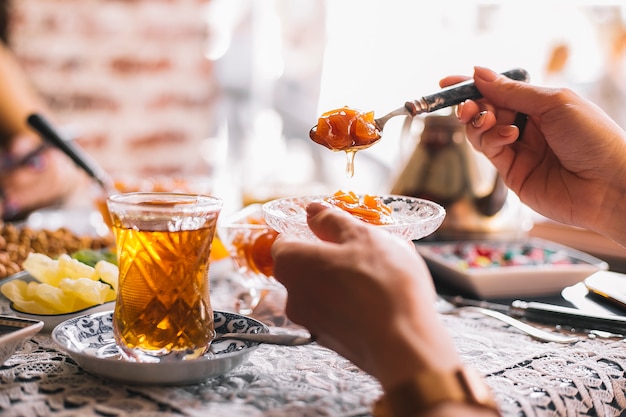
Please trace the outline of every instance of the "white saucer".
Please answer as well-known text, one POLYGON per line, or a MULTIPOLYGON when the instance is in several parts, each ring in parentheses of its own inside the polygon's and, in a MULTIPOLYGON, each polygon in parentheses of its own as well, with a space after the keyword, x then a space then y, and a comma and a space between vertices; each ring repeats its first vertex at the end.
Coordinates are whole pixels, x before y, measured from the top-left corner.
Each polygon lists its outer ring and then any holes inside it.
MULTIPOLYGON (((126 383, 156 385, 177 385, 197 383, 206 379, 224 374, 243 363, 258 346, 259 343, 224 339, 212 343, 210 351, 199 359, 174 362, 146 363, 132 362, 122 358, 115 343, 112 328, 112 312, 103 312, 76 317, 59 324, 52 332, 52 337, 82 368, 91 373, 126 383)), ((257 320, 234 313, 214 311, 215 329, 218 335, 231 332, 246 333, 269 333, 269 328, 257 320)))

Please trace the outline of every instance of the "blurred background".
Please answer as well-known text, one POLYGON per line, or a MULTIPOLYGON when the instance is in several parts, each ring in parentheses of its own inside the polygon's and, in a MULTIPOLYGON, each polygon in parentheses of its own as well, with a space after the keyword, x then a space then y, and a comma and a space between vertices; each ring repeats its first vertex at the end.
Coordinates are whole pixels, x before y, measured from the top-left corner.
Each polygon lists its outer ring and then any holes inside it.
POLYGON ((515 67, 526 67, 535 83, 569 87, 594 101, 626 128, 626 7, 622 1, 544 1, 540 3, 466 0, 460 1, 358 0, 13 0, 8 41, 33 84, 48 104, 58 124, 113 176, 202 175, 211 179, 214 192, 227 199, 227 209, 281 195, 336 191, 339 187, 367 193, 387 192, 414 144, 401 136, 402 119, 393 120, 386 126, 384 141, 356 155, 355 177, 347 178, 344 173, 345 155, 328 151, 308 140, 308 131, 322 112, 345 105, 382 114, 401 106, 405 101, 438 91, 438 80, 448 74, 471 74, 475 64, 502 71, 515 67))

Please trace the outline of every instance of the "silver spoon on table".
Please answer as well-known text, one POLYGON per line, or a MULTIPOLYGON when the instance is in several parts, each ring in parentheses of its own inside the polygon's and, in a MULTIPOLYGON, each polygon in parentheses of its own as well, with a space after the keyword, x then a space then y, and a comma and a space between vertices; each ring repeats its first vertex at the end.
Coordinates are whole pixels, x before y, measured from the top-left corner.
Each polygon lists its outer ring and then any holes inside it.
POLYGON ((314 337, 310 335, 305 335, 294 333, 227 333, 223 334, 218 334, 214 340, 214 342, 226 339, 232 339, 259 343, 280 345, 289 346, 297 346, 309 344, 315 341, 314 337))
POLYGON ((497 311, 486 308, 474 306, 457 306, 438 296, 436 307, 439 313, 444 314, 453 314, 462 310, 476 312, 493 318, 501 321, 521 331, 537 340, 545 342, 551 342, 569 344, 577 342, 579 338, 575 336, 568 336, 545 330, 522 321, 497 311))
POLYGON ((537 340, 548 342, 562 343, 569 344, 577 342, 579 338, 575 336, 568 336, 550 332, 528 324, 519 320, 496 311, 478 307, 461 307, 463 308, 478 312, 482 314, 496 319, 506 323, 522 331, 537 340))

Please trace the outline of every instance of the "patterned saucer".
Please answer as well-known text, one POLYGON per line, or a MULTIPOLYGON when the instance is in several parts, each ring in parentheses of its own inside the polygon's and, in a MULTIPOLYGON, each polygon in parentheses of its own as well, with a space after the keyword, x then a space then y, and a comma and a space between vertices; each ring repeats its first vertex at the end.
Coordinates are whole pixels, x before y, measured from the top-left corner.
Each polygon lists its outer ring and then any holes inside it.
MULTIPOLYGON (((90 373, 126 383, 154 385, 172 385, 193 384, 215 376, 223 375, 243 363, 260 344, 254 342, 222 339, 212 343, 210 351, 199 359, 174 362, 144 363, 128 361, 121 356, 115 343, 112 327, 112 311, 84 315, 70 319, 58 325, 52 332, 52 339, 64 350, 83 368, 90 373)), ((269 328, 259 321, 235 313, 214 311, 215 329, 218 335, 231 332, 244 333, 269 333, 269 328)))

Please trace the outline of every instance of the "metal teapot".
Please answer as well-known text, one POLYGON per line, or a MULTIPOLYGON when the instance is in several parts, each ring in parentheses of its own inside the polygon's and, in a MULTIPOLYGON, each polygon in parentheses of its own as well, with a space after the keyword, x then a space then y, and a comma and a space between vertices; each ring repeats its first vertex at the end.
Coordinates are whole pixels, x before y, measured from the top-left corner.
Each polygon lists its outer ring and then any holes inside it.
MULTIPOLYGON (((391 193, 427 199, 441 204, 446 210, 446 218, 440 229, 430 238, 453 239, 476 238, 494 234, 506 236, 519 234, 530 229, 529 222, 518 199, 509 189, 488 160, 472 148, 465 136, 465 128, 454 115, 429 115, 423 119, 423 129, 413 151, 396 177, 391 188, 391 193)), ((402 135, 402 140, 408 140, 407 136, 414 135, 415 119, 407 119, 402 135)))

